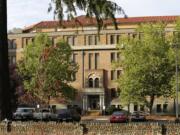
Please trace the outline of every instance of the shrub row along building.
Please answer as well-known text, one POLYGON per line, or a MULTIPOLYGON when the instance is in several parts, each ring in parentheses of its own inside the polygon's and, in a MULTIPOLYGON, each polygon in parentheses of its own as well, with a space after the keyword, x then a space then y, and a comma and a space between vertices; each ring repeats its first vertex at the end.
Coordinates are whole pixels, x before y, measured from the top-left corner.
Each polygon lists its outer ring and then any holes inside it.
MULTIPOLYGON (((141 23, 147 23, 166 22, 167 26, 166 31, 171 32, 174 30, 175 22, 178 16, 163 16, 143 17, 121 18, 117 18, 118 27, 119 29, 115 31, 112 21, 108 20, 104 21, 104 25, 100 33, 99 40, 97 33, 97 24, 95 19, 91 19, 84 16, 80 16, 70 21, 63 21, 61 24, 57 21, 43 21, 33 25, 25 28, 21 33, 13 33, 8 35, 9 41, 9 57, 10 63, 15 63, 22 58, 22 54, 23 50, 29 43, 33 41, 37 33, 47 33, 52 40, 52 44, 55 44, 59 39, 63 39, 68 42, 71 46, 73 51, 73 61, 79 63, 79 69, 75 77, 75 81, 70 84, 78 90, 78 95, 74 103, 82 107, 83 110, 101 110, 111 104, 116 105, 121 103, 117 98, 118 96, 118 89, 115 80, 121 76, 122 70, 121 68, 114 70, 112 67, 112 62, 118 60, 121 56, 116 48, 116 45, 119 41, 119 37, 122 35, 126 35, 130 38, 136 35, 135 28, 141 23)), ((174 100, 162 99, 158 99, 158 101, 155 101, 154 108, 155 113, 174 113, 174 100)), ((131 105, 131 111, 138 110, 144 110, 144 105, 131 105)))

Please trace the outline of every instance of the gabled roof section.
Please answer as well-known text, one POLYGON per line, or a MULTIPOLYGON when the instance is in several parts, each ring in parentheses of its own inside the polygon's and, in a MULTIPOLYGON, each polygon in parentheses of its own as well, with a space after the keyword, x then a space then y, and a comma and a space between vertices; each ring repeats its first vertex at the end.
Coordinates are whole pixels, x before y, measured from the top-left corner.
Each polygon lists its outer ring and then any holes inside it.
MULTIPOLYGON (((71 20, 66 20, 61 22, 59 21, 43 21, 38 23, 25 28, 23 31, 25 32, 33 29, 40 28, 55 28, 60 27, 65 28, 69 27, 86 26, 93 26, 97 24, 97 22, 95 18, 93 18, 87 17, 82 15, 82 16, 77 17, 71 20)), ((179 16, 147 16, 145 17, 134 17, 122 18, 118 18, 116 19, 118 24, 135 24, 139 23, 156 22, 175 22, 179 16)), ((106 19, 108 20, 104 20, 104 24, 107 25, 112 25, 112 20, 110 19, 106 19)))

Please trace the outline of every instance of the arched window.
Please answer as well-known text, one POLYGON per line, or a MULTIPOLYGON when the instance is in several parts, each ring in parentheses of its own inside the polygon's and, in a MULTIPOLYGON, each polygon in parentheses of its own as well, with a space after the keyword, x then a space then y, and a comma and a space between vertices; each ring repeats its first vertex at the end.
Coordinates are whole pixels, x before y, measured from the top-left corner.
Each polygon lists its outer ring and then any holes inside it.
POLYGON ((95 78, 95 88, 99 88, 99 78, 95 78))
POLYGON ((89 78, 89 88, 92 88, 93 86, 93 79, 91 78, 89 78))

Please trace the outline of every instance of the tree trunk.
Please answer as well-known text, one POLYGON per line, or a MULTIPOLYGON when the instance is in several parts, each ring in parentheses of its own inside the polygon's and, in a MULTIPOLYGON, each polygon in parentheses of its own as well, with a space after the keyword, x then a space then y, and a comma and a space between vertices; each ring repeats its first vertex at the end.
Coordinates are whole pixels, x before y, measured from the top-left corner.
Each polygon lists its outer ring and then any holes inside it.
POLYGON ((130 113, 130 103, 128 103, 128 116, 130 113))
POLYGON ((154 100, 155 96, 153 95, 151 95, 150 98, 150 114, 152 114, 152 110, 154 102, 154 100))
POLYGON ((5 0, 0 0, 0 35, 0 114, 1 112, 0 118, 1 120, 5 118, 6 118, 10 119, 12 115, 11 110, 11 96, 9 82, 9 75, 8 58, 8 48, 7 31, 7 1, 5 0))

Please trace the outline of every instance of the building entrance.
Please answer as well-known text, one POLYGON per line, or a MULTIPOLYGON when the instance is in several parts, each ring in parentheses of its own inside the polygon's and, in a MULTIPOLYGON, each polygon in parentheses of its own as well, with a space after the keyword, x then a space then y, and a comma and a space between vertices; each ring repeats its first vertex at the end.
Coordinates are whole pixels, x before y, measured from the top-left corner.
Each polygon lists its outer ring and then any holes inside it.
POLYGON ((88 97, 89 105, 89 109, 92 110, 100 110, 100 100, 99 95, 89 95, 88 97))

